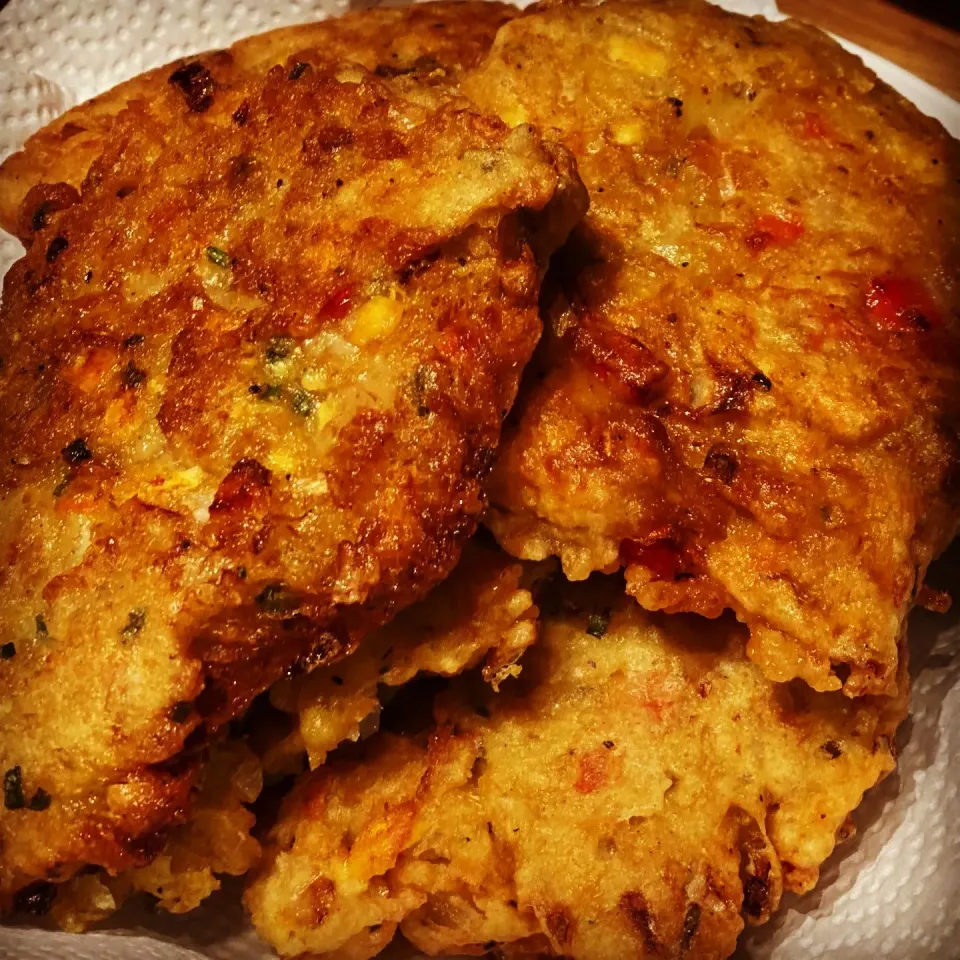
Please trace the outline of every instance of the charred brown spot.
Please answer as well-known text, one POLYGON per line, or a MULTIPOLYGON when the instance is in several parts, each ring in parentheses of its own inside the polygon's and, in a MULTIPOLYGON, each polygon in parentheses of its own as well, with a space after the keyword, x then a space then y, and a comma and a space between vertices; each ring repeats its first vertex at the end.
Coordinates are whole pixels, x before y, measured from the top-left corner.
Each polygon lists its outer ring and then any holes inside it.
POLYGON ((53 214, 70 208, 80 200, 79 192, 71 185, 63 183, 38 184, 31 188, 22 202, 16 231, 18 238, 29 248, 34 234, 49 226, 53 214))
POLYGON ((61 450, 61 454, 63 458, 68 464, 75 465, 80 465, 92 459, 93 455, 83 437, 78 437, 61 450))
POLYGON ((199 62, 193 62, 184 65, 173 72, 170 76, 168 82, 180 90, 188 107, 192 112, 201 113, 209 109, 213 102, 214 81, 212 76, 205 66, 199 62))
POLYGON ((256 459, 245 458, 238 461, 220 484, 210 508, 211 513, 227 511, 248 511, 260 503, 269 487, 271 478, 270 471, 261 465, 256 459))
POLYGON ((772 387, 772 382, 764 373, 757 371, 752 375, 751 379, 753 383, 757 384, 760 388, 766 392, 770 391, 772 387))
POLYGON ((698 929, 702 913, 702 909, 698 903, 691 903, 688 907, 684 917, 680 948, 682 953, 686 953, 690 947, 698 929))
POLYGON ((829 758, 834 759, 839 758, 843 752, 838 742, 834 740, 829 740, 822 744, 820 748, 829 758))
POLYGON ((340 126, 328 126, 315 131, 303 139, 302 150, 308 160, 318 160, 353 144, 354 136, 350 129, 340 126))
POLYGON ((647 953, 655 954, 659 951, 660 945, 653 928, 653 924, 647 901, 641 892, 632 891, 623 894, 620 899, 619 904, 620 909, 626 916, 634 930, 642 936, 647 953))
POLYGON ((408 285, 412 279, 429 269, 431 265, 437 261, 440 255, 440 250, 435 250, 422 257, 407 264, 398 271, 398 280, 401 285, 408 285))
POLYGON ((297 61, 293 65, 288 74, 288 80, 293 81, 299 80, 307 71, 310 67, 310 64, 302 61, 297 61))
POLYGON ((726 485, 730 485, 735 477, 738 467, 738 463, 735 457, 719 448, 714 446, 707 454, 704 464, 704 471, 726 485))
POLYGON ((749 876, 744 883, 743 910, 746 915, 753 918, 760 918, 765 916, 770 906, 770 892, 766 878, 759 876, 749 876))
POLYGON ((46 251, 46 259, 48 263, 54 263, 59 257, 69 246, 69 242, 66 237, 59 235, 51 239, 46 251))
POLYGON ((34 212, 31 222, 32 229, 37 232, 43 229, 48 223, 48 217, 50 210, 47 202, 43 202, 38 206, 34 212))
POLYGON ((233 121, 239 126, 244 126, 249 118, 250 106, 248 101, 244 101, 234 112, 232 116, 233 121))
POLYGON ((574 930, 574 920, 570 913, 564 908, 557 908, 552 910, 546 915, 545 922, 551 938, 558 945, 565 946, 571 943, 574 930))

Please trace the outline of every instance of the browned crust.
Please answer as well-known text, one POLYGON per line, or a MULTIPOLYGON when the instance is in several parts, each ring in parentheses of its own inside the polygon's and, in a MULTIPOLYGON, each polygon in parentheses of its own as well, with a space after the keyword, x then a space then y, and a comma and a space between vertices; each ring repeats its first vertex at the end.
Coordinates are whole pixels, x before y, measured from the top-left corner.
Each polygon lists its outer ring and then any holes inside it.
MULTIPOLYGON (((353 650, 364 633, 422 595, 452 568, 483 507, 482 487, 523 367, 539 335, 537 264, 527 236, 554 201, 567 209, 565 228, 536 242, 548 252, 582 210, 564 157, 528 130, 513 131, 429 90, 307 57, 260 77, 220 86, 204 62, 173 67, 162 90, 120 114, 78 197, 46 210, 27 255, 7 274, 0 324, 0 396, 6 415, 0 430, 0 640, 13 653, 0 664, 8 705, 0 729, 0 769, 19 772, 28 800, 47 794, 47 807, 14 804, 0 814, 0 891, 13 892, 36 879, 63 879, 90 862, 116 873, 155 854, 165 826, 180 820, 196 767, 190 749, 285 672, 331 661, 353 650)), ((553 210, 541 222, 560 229, 553 210)))
POLYGON ((907 708, 905 669, 901 697, 848 699, 839 692, 818 694, 802 683, 772 684, 745 655, 746 631, 732 621, 649 614, 623 595, 620 578, 595 578, 586 586, 561 583, 538 598, 543 614, 539 640, 524 656, 522 675, 495 694, 469 679, 456 682, 435 704, 436 726, 423 736, 377 735, 359 756, 337 758, 300 780, 286 800, 244 901, 259 932, 284 956, 370 958, 399 930, 426 955, 556 956, 575 960, 680 957, 696 960, 729 957, 745 924, 762 924, 777 910, 784 890, 806 892, 815 885, 822 860, 851 832, 849 816, 864 792, 894 769, 893 735, 907 708))
POLYGON ((950 542, 960 521, 960 149, 939 124, 923 116, 838 45, 810 27, 737 16, 694 0, 612 3, 550 3, 502 28, 489 58, 464 81, 465 93, 511 122, 535 122, 572 149, 591 195, 591 210, 554 266, 562 302, 493 476, 488 523, 504 547, 524 559, 559 554, 570 577, 625 567, 630 591, 647 609, 715 615, 730 607, 752 629, 750 652, 774 680, 800 676, 820 690, 842 687, 850 696, 895 690, 898 636, 931 560, 950 542))
MULTIPOLYGON (((319 22, 280 28, 239 41, 227 50, 202 53, 176 61, 180 67, 200 59, 212 72, 218 85, 229 86, 248 73, 255 74, 285 61, 301 50, 316 49, 332 60, 353 60, 384 77, 410 76, 434 85, 451 82, 461 70, 475 66, 489 48, 498 28, 517 12, 513 6, 497 2, 439 0, 422 4, 356 12, 319 22)), ((120 112, 134 102, 151 100, 166 84, 172 68, 166 65, 136 77, 66 112, 32 136, 21 150, 0 163, 0 227, 23 238, 30 236, 29 227, 18 229, 18 216, 27 193, 38 184, 66 183, 78 189, 92 164, 102 151, 120 112)))

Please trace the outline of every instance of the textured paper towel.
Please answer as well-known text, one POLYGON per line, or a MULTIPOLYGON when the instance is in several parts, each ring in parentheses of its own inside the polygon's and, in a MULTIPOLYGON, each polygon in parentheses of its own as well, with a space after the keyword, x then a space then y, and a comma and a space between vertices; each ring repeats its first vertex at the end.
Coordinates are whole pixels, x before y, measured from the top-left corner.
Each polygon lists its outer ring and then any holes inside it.
MULTIPOLYGON (((902 754, 898 773, 868 795, 857 816, 860 833, 827 863, 818 890, 804 898, 789 898, 778 919, 746 936, 740 954, 753 960, 880 960, 958 960, 960 956, 960 686, 960 602, 956 613, 941 618, 918 611, 912 620, 911 667, 914 678, 912 717, 901 732, 902 754)), ((12 0, 0 13, 0 158, 12 151, 34 130, 66 108, 130 76, 189 52, 225 45, 242 36, 367 5, 346 0, 179 0, 136 0, 88 1, 12 0)), ((130 908, 105 932, 78 937, 21 927, 0 928, 0 960, 195 960, 203 955, 218 960, 251 960, 269 955, 244 924, 235 887, 224 890, 194 914, 176 919, 130 908)), ((886 80, 960 136, 960 106, 925 83, 880 58, 850 45, 886 80)), ((960 542, 930 575, 933 585, 960 591, 960 542)), ((780 18, 774 3, 761 0, 725 0, 728 9, 780 18)), ((0 274, 19 253, 19 244, 0 233, 0 274)))

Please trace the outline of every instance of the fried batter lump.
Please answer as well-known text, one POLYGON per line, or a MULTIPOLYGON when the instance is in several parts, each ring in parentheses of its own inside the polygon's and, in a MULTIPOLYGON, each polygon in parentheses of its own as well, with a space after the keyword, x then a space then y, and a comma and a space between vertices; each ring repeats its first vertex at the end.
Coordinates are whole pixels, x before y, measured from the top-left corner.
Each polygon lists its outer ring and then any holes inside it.
POLYGON ((207 110, 192 112, 176 82, 125 112, 74 204, 53 214, 6 279, 0 322, 0 449, 0 685, 0 769, 17 786, 0 812, 0 894, 9 895, 35 880, 64 880, 89 863, 113 873, 151 860, 167 827, 183 819, 197 765, 195 746, 288 670, 330 663, 451 571, 482 510, 482 486, 521 372, 539 336, 539 271, 525 234, 535 230, 538 249, 555 247, 582 209, 569 157, 525 128, 512 131, 453 102, 432 110, 423 91, 414 102, 359 66, 327 67, 308 62, 223 91, 213 85, 207 110))
POLYGON ((455 571, 423 600, 410 607, 366 639, 358 650, 344 660, 296 677, 280 680, 270 689, 271 704, 295 718, 294 729, 288 737, 271 746, 264 763, 269 770, 297 769, 305 750, 311 769, 323 764, 328 753, 345 740, 355 741, 378 723, 382 693, 401 686, 423 673, 451 677, 482 664, 482 676, 496 691, 505 680, 522 672, 518 660, 537 637, 537 611, 531 590, 531 571, 479 538, 469 542, 455 571))
POLYGON ((763 923, 777 907, 783 890, 806 891, 816 884, 819 866, 852 827, 849 816, 866 791, 895 767, 892 737, 906 710, 905 697, 848 699, 841 692, 816 693, 800 681, 774 684, 745 656, 746 630, 731 618, 716 620, 647 613, 623 594, 622 580, 596 576, 586 584, 562 586, 518 677, 495 694, 484 684, 459 679, 436 703, 436 729, 419 737, 375 736, 358 760, 335 759, 302 779, 287 799, 244 900, 258 930, 284 956, 372 957, 399 930, 426 955, 477 955, 499 948, 504 956, 562 956, 581 960, 653 957, 723 958, 733 951, 744 922, 763 923))
POLYGON ((191 911, 220 886, 218 874, 243 875, 258 861, 261 846, 250 834, 256 818, 246 805, 257 799, 263 782, 259 760, 241 740, 233 739, 216 744, 195 782, 189 821, 172 828, 156 858, 146 866, 130 868, 113 877, 101 870, 79 874, 62 884, 37 887, 35 896, 50 899, 49 914, 59 926, 70 932, 80 932, 113 914, 132 894, 147 893, 155 898, 158 906, 175 914, 191 911))
POLYGON ((960 356, 958 254, 960 163, 958 144, 825 36, 803 25, 744 18, 692 0, 649 2, 548 5, 502 27, 489 58, 462 86, 475 102, 512 123, 531 122, 572 149, 591 196, 590 212, 557 262, 552 332, 493 474, 489 525, 505 548, 523 559, 557 555, 572 579, 625 566, 629 590, 646 609, 715 615, 730 607, 751 630, 749 654, 773 680, 801 677, 819 690, 843 688, 850 696, 894 690, 898 636, 930 562, 954 536, 960 514, 960 356))
POLYGON ((213 51, 149 71, 71 109, 30 137, 23 149, 0 164, 0 226, 29 243, 35 228, 57 204, 57 194, 36 192, 24 209, 23 200, 35 185, 63 183, 78 190, 94 160, 101 154, 121 111, 134 101, 150 101, 164 90, 178 66, 185 71, 177 82, 192 92, 191 109, 202 111, 214 90, 233 85, 243 77, 284 63, 300 50, 315 49, 331 60, 352 60, 384 77, 410 76, 426 84, 452 86, 463 70, 477 65, 488 50, 499 27, 518 11, 513 6, 496 2, 449 2, 445 1, 370 10, 312 23, 277 29, 239 41, 227 50, 213 51))

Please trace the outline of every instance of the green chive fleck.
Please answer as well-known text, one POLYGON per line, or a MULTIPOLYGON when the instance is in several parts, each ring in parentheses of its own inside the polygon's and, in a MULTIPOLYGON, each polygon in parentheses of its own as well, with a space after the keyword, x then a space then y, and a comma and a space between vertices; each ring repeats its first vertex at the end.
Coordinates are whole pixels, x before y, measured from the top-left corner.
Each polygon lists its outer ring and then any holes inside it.
POLYGON ((122 633, 124 637, 130 637, 139 634, 145 624, 147 616, 147 611, 143 608, 137 608, 129 613, 126 625, 123 628, 122 633))
POLYGON ((274 337, 268 343, 266 349, 266 361, 269 363, 276 363, 289 357, 293 352, 295 348, 295 344, 292 338, 286 337, 274 337))
POLYGON ((30 810, 39 812, 48 809, 51 803, 51 795, 41 787, 37 789, 34 795, 29 802, 28 806, 30 810))
POLYGON ((600 638, 604 636, 607 631, 610 619, 609 613, 593 613, 588 618, 586 632, 593 637, 600 638))
POLYGON ((216 265, 222 268, 230 268, 232 261, 228 253, 220 248, 211 245, 206 248, 206 255, 209 260, 216 265))
POLYGON ((310 393, 300 389, 295 389, 291 396, 291 406, 294 412, 303 417, 308 417, 315 411, 317 404, 316 398, 310 393))
POLYGON ((58 498, 63 495, 73 478, 71 474, 67 474, 56 486, 53 491, 54 498, 58 498))
POLYGON ((23 789, 21 767, 18 765, 6 771, 3 782, 4 792, 4 801, 6 809, 11 810, 23 809, 26 805, 23 789))
POLYGON ((258 398, 262 401, 272 401, 279 398, 281 396, 282 390, 279 385, 267 385, 258 393, 258 398))

